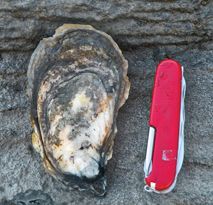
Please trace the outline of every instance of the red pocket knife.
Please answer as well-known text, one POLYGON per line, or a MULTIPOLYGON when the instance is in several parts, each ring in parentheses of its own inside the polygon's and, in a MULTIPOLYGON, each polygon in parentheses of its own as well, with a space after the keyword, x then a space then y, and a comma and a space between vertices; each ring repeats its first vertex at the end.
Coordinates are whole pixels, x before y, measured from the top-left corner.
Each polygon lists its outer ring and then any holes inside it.
POLYGON ((146 157, 144 165, 145 179, 146 186, 144 187, 146 191, 160 193, 168 193, 173 189, 176 183, 177 176, 182 166, 184 153, 184 123, 185 119, 184 104, 184 100, 186 87, 185 80, 183 76, 183 67, 176 61, 170 59, 166 59, 159 63, 156 72, 152 100, 149 125, 150 125, 147 148, 146 157))

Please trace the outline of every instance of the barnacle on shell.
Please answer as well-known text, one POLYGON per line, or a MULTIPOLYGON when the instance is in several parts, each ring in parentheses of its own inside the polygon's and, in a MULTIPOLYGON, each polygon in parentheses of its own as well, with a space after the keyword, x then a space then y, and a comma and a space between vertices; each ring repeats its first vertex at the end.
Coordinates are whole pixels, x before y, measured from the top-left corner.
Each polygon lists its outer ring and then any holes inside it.
POLYGON ((107 162, 112 156, 112 150, 115 135, 117 131, 116 124, 116 119, 119 108, 123 105, 128 96, 130 85, 127 75, 128 64, 117 45, 110 36, 87 25, 65 24, 57 29, 53 37, 43 39, 33 53, 30 62, 28 70, 28 77, 29 87, 28 91, 31 102, 31 115, 34 132, 32 136, 32 140, 34 147, 40 154, 44 162, 46 170, 53 176, 69 186, 84 189, 88 188, 101 195, 105 192, 105 183, 104 172, 107 162))

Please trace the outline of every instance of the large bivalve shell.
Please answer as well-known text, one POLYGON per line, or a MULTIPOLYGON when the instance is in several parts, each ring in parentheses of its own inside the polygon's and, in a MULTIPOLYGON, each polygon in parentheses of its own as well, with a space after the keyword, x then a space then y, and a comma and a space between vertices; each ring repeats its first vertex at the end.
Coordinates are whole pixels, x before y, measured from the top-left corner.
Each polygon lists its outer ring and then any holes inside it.
POLYGON ((117 45, 110 36, 87 25, 81 25, 65 24, 57 29, 53 37, 43 39, 33 53, 30 62, 28 70, 29 94, 31 101, 31 114, 34 131, 32 136, 32 140, 34 147, 40 154, 43 159, 46 170, 53 176, 61 181, 68 186, 83 189, 89 188, 100 195, 105 193, 105 181, 104 172, 107 162, 111 157, 114 138, 117 130, 116 125, 116 119, 119 108, 123 105, 128 96, 130 86, 127 75, 127 70, 128 64, 117 45))

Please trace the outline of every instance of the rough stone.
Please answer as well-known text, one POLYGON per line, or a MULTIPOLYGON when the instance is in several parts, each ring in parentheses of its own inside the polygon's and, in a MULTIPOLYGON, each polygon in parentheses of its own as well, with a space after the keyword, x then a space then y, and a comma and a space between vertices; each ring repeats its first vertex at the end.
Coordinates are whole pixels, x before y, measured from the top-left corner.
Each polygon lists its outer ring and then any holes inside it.
POLYGON ((55 29, 64 23, 87 23, 112 35, 115 40, 125 47, 130 46, 137 46, 147 44, 182 44, 207 41, 213 38, 213 21, 212 17, 213 7, 213 2, 206 0, 168 0, 164 1, 152 0, 136 0, 132 1, 124 0, 120 1, 114 0, 107 1, 91 0, 30 0, 18 0, 12 1, 2 0, 0 3, 0 50, 29 50, 35 47, 41 38, 52 35, 55 29))
POLYGON ((142 204, 147 205, 156 204, 184 204, 189 205, 200 204, 211 205, 213 201, 213 122, 213 43, 212 38, 213 20, 212 1, 175 1, 171 0, 163 1, 125 1, 69 1, 45 1, 25 0, 8 1, 2 0, 0 6, 0 123, 0 205, 15 204, 16 197, 33 190, 37 193, 35 199, 43 199, 44 193, 52 199, 56 205, 89 204, 107 205, 112 204, 142 204), (111 34, 119 44, 129 62, 129 77, 132 84, 128 101, 120 110, 117 121, 118 131, 115 142, 113 157, 109 162, 107 173, 108 181, 108 194, 103 198, 97 198, 87 193, 74 190, 68 190, 45 172, 40 159, 31 146, 31 131, 29 116, 29 105, 26 93, 27 80, 26 72, 30 56, 41 37, 52 35, 54 29, 64 23, 88 23, 111 34), (178 178, 176 188, 172 193, 165 195, 159 195, 151 193, 145 193, 143 189, 144 183, 143 164, 145 156, 148 130, 149 109, 155 70, 157 63, 166 57, 170 57, 179 60, 185 68, 185 76, 187 84, 186 101, 185 148, 185 157, 183 167, 178 178))
MULTIPOLYGON (((160 47, 152 46, 136 49, 130 49, 124 52, 125 57, 129 60, 129 75, 132 85, 129 98, 126 105, 120 110, 117 122, 118 124, 118 134, 115 141, 115 146, 113 158, 109 163, 107 174, 109 181, 109 188, 107 196, 103 199, 95 198, 87 193, 68 190, 44 172, 40 159, 36 153, 32 150, 30 136, 31 130, 29 120, 29 113, 27 104, 25 104, 26 95, 21 95, 19 99, 13 98, 16 102, 17 108, 1 111, 1 144, 0 173, 1 183, 0 198, 12 199, 17 193, 26 191, 30 189, 41 190, 49 195, 56 204, 128 204, 130 203, 137 204, 210 204, 213 200, 212 165, 213 167, 212 142, 212 133, 213 105, 212 100, 213 93, 211 88, 213 83, 213 64, 211 46, 203 44, 201 48, 196 46, 189 48, 178 46, 172 46, 160 47), (185 76, 187 84, 186 103, 185 155, 184 165, 177 182, 176 189, 171 194, 159 196, 155 194, 148 194, 143 191, 143 164, 146 149, 148 126, 149 108, 151 100, 151 94, 155 68, 159 60, 166 57, 174 57, 180 61, 185 68, 185 76)), ((17 81, 18 85, 23 85, 26 78, 17 81)), ((10 83, 14 84, 11 79, 10 83)), ((23 70, 27 64, 27 60, 23 70)), ((6 87, 10 87, 9 83, 6 87)), ((15 92, 20 92, 21 89, 15 92)))

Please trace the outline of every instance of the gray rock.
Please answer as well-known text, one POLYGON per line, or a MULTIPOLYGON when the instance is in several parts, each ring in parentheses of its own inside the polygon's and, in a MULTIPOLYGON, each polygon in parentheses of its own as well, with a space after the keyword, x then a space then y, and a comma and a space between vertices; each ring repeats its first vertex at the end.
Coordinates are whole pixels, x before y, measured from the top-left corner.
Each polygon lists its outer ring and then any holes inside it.
POLYGON ((119 1, 113 0, 109 1, 89 0, 38 0, 18 0, 12 1, 2 0, 0 3, 0 50, 29 50, 35 47, 42 37, 51 36, 56 28, 64 23, 79 23, 90 24, 108 33, 121 45, 125 47, 132 46, 137 46, 147 44, 182 44, 206 41, 212 39, 213 29, 212 17, 213 5, 213 1, 201 0, 196 0, 192 1, 184 0, 170 0, 161 2, 156 0, 137 0, 131 1, 125 0, 119 1))
POLYGON ((38 200, 42 198, 44 193, 51 197, 56 205, 89 204, 107 205, 112 204, 169 204, 208 204, 212 204, 213 198, 213 122, 213 43, 212 39, 213 21, 212 1, 175 1, 169 0, 161 2, 148 0, 144 1, 91 1, 45 1, 25 0, 8 1, 2 0, 0 6, 0 120, 0 205, 10 204, 19 196, 32 190, 40 194, 35 195, 38 200), (53 34, 55 28, 64 23, 88 23, 111 34, 121 47, 129 63, 129 77, 132 85, 128 101, 120 110, 117 121, 118 131, 115 141, 113 157, 109 163, 107 172, 108 182, 108 194, 103 198, 97 198, 87 193, 74 190, 69 190, 50 176, 45 173, 40 157, 31 147, 31 129, 29 117, 29 105, 26 93, 27 80, 26 72, 30 56, 38 42, 42 38, 53 34), (171 194, 161 195, 143 192, 144 181, 143 166, 146 149, 148 129, 149 109, 155 70, 157 63, 166 57, 170 57, 179 60, 185 68, 185 76, 187 84, 186 101, 185 148, 185 157, 183 167, 178 178, 176 188, 171 194))
MULTIPOLYGON (((107 174, 109 183, 107 196, 103 199, 97 198, 86 193, 73 190, 69 190, 46 174, 41 163, 40 158, 32 149, 30 136, 31 130, 29 119, 29 110, 27 104, 25 104, 26 96, 23 91, 26 87, 22 87, 15 93, 23 92, 20 98, 14 98, 14 104, 16 101, 16 107, 8 110, 1 102, 0 104, 5 110, 0 112, 2 120, 0 126, 1 132, 0 157, 0 179, 1 183, 0 198, 12 199, 17 193, 27 191, 28 189, 41 190, 46 193, 54 200, 55 204, 130 204, 211 204, 213 197, 212 169, 213 165, 212 145, 212 133, 213 105, 212 101, 213 92, 211 88, 213 81, 213 61, 211 48, 212 42, 207 45, 195 46, 190 48, 179 46, 169 46, 159 47, 153 46, 137 49, 130 49, 123 53, 129 62, 129 75, 132 85, 129 98, 126 104, 121 110, 117 119, 118 127, 118 134, 115 141, 115 146, 113 158, 109 163, 107 174), (177 59, 185 66, 185 76, 187 83, 186 106, 185 149, 185 158, 183 168, 180 173, 175 190, 171 194, 158 196, 160 195, 145 193, 143 190, 144 183, 143 164, 146 148, 148 127, 149 109, 151 98, 151 94, 155 68, 160 59, 168 56, 177 59)), ((26 79, 23 75, 21 80, 16 81, 18 85, 22 85, 26 83, 26 79)), ((9 87, 13 88, 13 80, 11 80, 6 87, 10 93, 9 87)), ((25 64, 19 63, 23 70, 26 70, 27 60, 25 64)), ((10 77, 16 74, 8 74, 10 77)))

